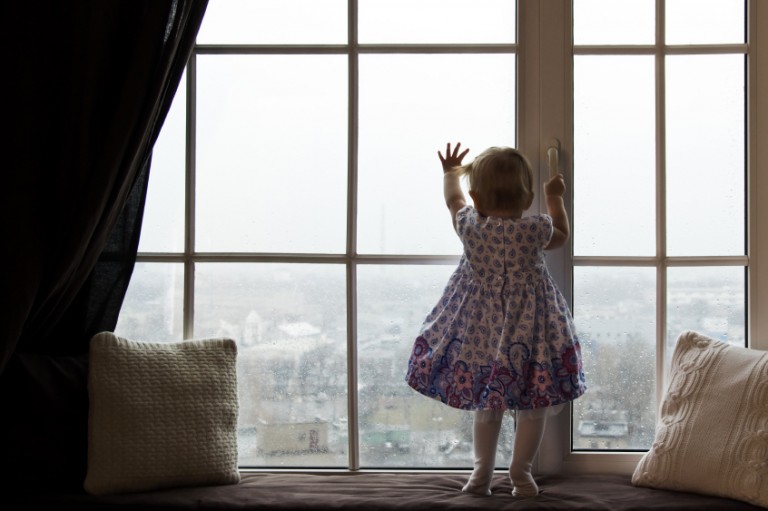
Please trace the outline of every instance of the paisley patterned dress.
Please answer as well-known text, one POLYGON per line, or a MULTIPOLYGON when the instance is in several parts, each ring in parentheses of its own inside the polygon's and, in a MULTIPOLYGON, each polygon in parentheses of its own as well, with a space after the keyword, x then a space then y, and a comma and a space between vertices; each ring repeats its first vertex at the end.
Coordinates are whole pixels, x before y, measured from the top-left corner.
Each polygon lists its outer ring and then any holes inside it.
POLYGON ((546 214, 513 219, 481 216, 470 204, 457 212, 457 231, 464 248, 461 260, 450 278, 438 303, 427 316, 415 341, 409 358, 406 381, 415 390, 455 408, 470 410, 532 409, 552 406, 574 400, 586 391, 580 346, 569 306, 547 270, 544 249, 553 234, 552 218, 546 214))

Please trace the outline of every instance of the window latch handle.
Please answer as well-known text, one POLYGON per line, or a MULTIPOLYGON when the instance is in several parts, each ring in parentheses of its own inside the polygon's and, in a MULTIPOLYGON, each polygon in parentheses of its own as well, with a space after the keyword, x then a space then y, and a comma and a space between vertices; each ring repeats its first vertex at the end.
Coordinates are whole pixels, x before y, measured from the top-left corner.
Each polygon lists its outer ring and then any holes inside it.
POLYGON ((559 173, 559 163, 560 143, 557 138, 553 138, 550 142, 550 144, 547 150, 547 156, 549 168, 549 174, 550 178, 553 177, 559 173))

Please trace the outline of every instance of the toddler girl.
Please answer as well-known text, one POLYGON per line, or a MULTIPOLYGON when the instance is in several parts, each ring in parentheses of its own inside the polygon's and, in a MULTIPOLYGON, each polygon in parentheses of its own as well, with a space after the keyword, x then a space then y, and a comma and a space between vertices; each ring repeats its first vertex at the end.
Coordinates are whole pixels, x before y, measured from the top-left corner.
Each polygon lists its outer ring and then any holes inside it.
POLYGON ((463 255, 437 304, 427 316, 416 339, 409 359, 406 381, 415 390, 455 408, 473 411, 474 471, 462 491, 490 496, 497 443, 504 411, 516 409, 517 419, 513 457, 509 470, 514 496, 535 496, 539 488, 530 473, 544 431, 547 415, 583 394, 586 389, 579 344, 569 307, 547 269, 544 251, 561 247, 568 241, 570 227, 562 196, 566 190, 563 175, 558 174, 543 185, 548 214, 522 216, 533 202, 533 172, 527 158, 514 148, 492 147, 477 156, 471 164, 461 165, 469 149, 460 152, 460 143, 452 150, 448 143, 445 157, 438 151, 444 174, 444 194, 454 227, 463 245, 463 255), (473 205, 467 204, 459 182, 461 176, 466 176, 473 205))

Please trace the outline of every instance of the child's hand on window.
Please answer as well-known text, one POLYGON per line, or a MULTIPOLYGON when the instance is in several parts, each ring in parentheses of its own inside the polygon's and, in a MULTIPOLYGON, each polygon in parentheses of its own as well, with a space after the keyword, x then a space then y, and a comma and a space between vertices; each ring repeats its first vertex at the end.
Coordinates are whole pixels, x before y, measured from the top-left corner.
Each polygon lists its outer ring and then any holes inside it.
POLYGON ((455 149, 451 153, 451 144, 447 142, 446 149, 446 155, 444 158, 440 151, 438 151, 438 155, 441 161, 444 173, 446 173, 461 165, 464 157, 468 153, 469 149, 466 149, 460 153, 458 152, 461 146, 460 142, 456 144, 455 149))
POLYGON ((550 179, 544 184, 544 191, 546 196, 563 196, 565 192, 565 183, 563 173, 559 173, 550 179))

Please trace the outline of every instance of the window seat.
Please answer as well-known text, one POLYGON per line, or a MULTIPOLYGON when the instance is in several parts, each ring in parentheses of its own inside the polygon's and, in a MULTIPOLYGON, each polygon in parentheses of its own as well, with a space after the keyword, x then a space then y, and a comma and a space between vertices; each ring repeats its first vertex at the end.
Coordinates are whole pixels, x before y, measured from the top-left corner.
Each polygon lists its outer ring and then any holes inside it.
POLYGON ((469 473, 457 472, 412 473, 408 472, 302 473, 276 472, 242 472, 241 483, 233 485, 181 488, 131 494, 96 496, 79 493, 51 493, 31 492, 11 497, 12 509, 46 509, 89 510, 133 509, 152 510, 172 509, 179 510, 287 510, 291 509, 324 510, 354 510, 367 511, 440 509, 449 510, 600 510, 621 511, 680 510, 703 511, 755 511, 763 508, 734 500, 632 486, 629 475, 550 475, 537 477, 541 491, 538 497, 522 499, 512 497, 510 483, 503 472, 497 472, 493 485, 494 495, 487 497, 465 494, 459 491, 469 473))

